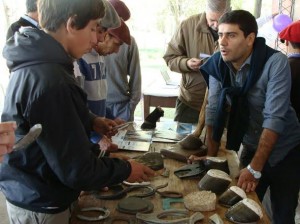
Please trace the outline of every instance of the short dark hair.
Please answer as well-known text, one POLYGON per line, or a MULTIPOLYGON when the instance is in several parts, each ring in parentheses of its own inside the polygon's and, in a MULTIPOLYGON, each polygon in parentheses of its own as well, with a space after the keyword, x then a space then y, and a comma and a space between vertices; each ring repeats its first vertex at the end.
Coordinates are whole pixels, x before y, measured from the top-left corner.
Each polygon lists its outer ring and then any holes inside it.
POLYGON ((300 43, 292 42, 290 42, 290 43, 294 49, 300 49, 300 43))
POLYGON ((258 27, 255 17, 249 12, 245 10, 233 10, 233 11, 225 13, 225 14, 221 16, 218 22, 219 25, 223 23, 228 24, 235 24, 239 26, 240 30, 242 30, 244 34, 245 38, 246 37, 251 33, 255 33, 255 37, 256 35, 257 37, 258 27))
POLYGON ((27 13, 32 12, 36 12, 37 10, 37 0, 26 0, 26 7, 27 13))
POLYGON ((91 20, 99 19, 103 17, 105 13, 105 7, 102 0, 39 0, 38 3, 39 25, 43 28, 49 31, 55 32, 62 24, 65 24, 70 17, 74 17, 73 25, 77 29, 83 29, 89 22, 91 20))

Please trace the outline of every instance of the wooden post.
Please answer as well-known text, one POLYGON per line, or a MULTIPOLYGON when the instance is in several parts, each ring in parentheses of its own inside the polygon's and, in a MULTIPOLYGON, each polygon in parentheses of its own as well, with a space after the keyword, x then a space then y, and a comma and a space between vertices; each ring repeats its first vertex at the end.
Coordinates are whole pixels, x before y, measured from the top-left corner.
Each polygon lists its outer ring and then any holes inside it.
MULTIPOLYGON (((205 125, 205 116, 206 106, 208 102, 208 88, 206 88, 205 96, 203 102, 203 103, 201 107, 197 126, 195 130, 192 134, 196 137, 200 138, 200 134, 201 135, 205 125)), ((204 140, 205 142, 205 139, 204 140)))

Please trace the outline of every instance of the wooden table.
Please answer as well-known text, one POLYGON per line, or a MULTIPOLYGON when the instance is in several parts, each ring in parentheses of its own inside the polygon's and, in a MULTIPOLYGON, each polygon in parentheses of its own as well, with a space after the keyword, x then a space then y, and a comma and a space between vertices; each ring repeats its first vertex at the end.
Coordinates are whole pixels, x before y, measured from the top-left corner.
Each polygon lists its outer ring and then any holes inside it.
POLYGON ((158 106, 171 108, 175 108, 176 102, 179 92, 179 87, 170 86, 154 83, 147 88, 143 91, 143 112, 144 118, 148 116, 150 112, 150 107, 156 107, 158 106))
MULTIPOLYGON (((185 195, 195 191, 199 191, 197 184, 199 181, 199 179, 180 179, 175 176, 173 172, 176 169, 184 165, 184 163, 170 159, 165 159, 164 162, 165 168, 170 169, 170 174, 169 179, 161 176, 154 177, 150 185, 157 186, 168 182, 168 186, 161 191, 169 190, 173 190, 182 192, 185 195)), ((78 214, 79 208, 100 206, 98 207, 105 207, 109 209, 111 213, 111 217, 116 216, 136 217, 133 215, 129 215, 120 213, 115 209, 117 204, 120 200, 101 200, 93 198, 91 195, 86 195, 79 198, 77 209, 74 210, 71 220, 70 224, 79 224, 88 223, 90 222, 78 220, 75 216, 78 214)), ((234 178, 239 172, 238 165, 238 159, 236 153, 232 151, 220 150, 220 156, 226 156, 228 160, 231 175, 234 179, 232 185, 236 184, 236 180, 234 178)), ((216 210, 212 212, 201 212, 205 215, 205 219, 200 223, 208 223, 208 217, 216 213, 218 213, 223 220, 225 224, 229 224, 230 222, 226 220, 224 215, 228 208, 223 207, 217 203, 216 210)), ((154 211, 162 211, 162 198, 157 194, 148 198, 154 205, 154 211)), ((150 151, 159 151, 166 146, 166 144, 160 143, 153 143, 151 147, 150 151)), ((266 213, 263 208, 263 218, 257 223, 262 224, 266 224, 270 223, 269 219, 266 213)), ((247 194, 247 197, 252 199, 256 201, 261 205, 258 199, 256 194, 253 192, 247 194)), ((175 203, 170 207, 184 209, 184 205, 181 203, 175 203)), ((123 153, 131 157, 135 156, 140 153, 133 152, 123 153)), ((92 216, 96 216, 96 213, 84 213, 84 216, 88 214, 92 216)), ((108 223, 105 220, 104 221, 92 222, 96 224, 99 223, 108 223)), ((113 223, 121 224, 127 222, 118 221, 113 223)), ((190 214, 194 214, 191 211, 190 214)))

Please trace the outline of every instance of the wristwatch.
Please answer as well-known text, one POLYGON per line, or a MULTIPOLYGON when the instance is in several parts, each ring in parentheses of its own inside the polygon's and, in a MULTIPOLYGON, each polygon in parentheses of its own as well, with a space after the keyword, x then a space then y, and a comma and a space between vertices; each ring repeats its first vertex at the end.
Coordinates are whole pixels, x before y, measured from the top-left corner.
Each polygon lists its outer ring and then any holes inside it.
POLYGON ((259 171, 255 171, 250 165, 250 163, 247 167, 248 171, 253 175, 255 179, 260 179, 261 177, 261 172, 259 171))

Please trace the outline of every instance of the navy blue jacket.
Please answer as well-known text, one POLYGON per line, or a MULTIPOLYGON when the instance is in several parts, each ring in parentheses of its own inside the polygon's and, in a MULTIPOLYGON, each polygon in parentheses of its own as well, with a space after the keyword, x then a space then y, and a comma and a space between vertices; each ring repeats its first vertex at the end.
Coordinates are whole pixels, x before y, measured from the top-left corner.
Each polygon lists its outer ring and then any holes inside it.
POLYGON ((6 155, 3 162, 0 166, 0 187, 9 202, 20 207, 37 212, 50 213, 60 212, 68 208, 72 202, 76 200, 81 190, 98 190, 103 187, 118 183, 128 178, 131 168, 129 162, 116 159, 103 158, 98 160, 92 151, 98 146, 89 142, 89 134, 91 130, 91 119, 87 104, 86 95, 76 83, 73 73, 73 61, 61 45, 49 35, 38 29, 26 28, 7 41, 2 54, 6 59, 11 72, 11 76, 6 95, 2 121, 15 120, 18 126, 16 133, 17 139, 26 134, 33 125, 38 123, 42 124, 43 130, 37 141, 22 150, 6 155))

